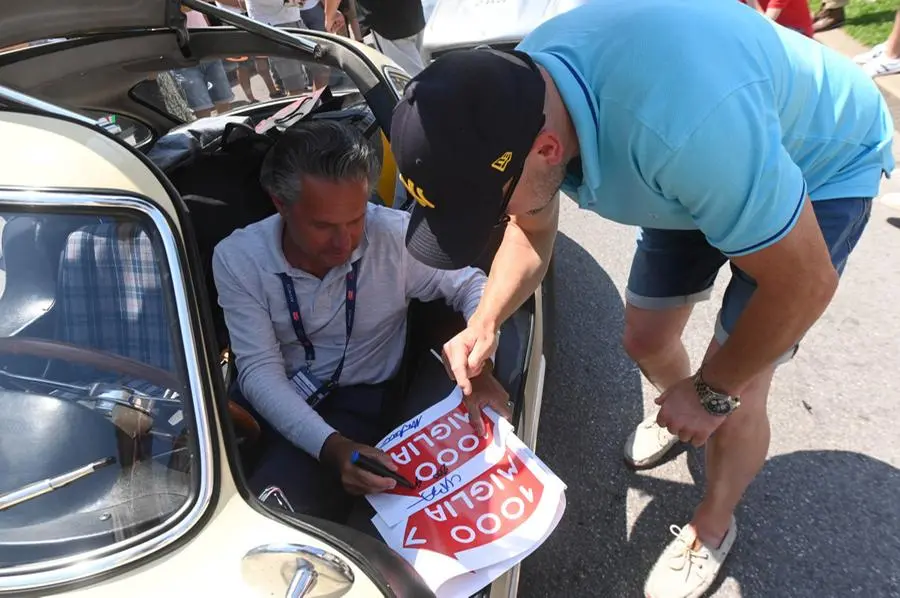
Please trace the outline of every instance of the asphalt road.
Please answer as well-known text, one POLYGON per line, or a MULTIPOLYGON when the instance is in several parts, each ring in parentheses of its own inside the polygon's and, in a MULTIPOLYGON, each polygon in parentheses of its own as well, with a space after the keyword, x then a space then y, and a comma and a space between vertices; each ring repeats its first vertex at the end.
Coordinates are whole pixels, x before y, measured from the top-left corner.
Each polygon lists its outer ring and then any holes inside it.
MULTIPOLYGON (((769 461, 737 512, 739 536, 719 581, 708 595, 718 598, 900 596, 900 306, 900 211, 878 201, 868 229, 851 258, 839 291, 825 315, 808 335, 795 359, 778 371, 770 399, 772 439, 769 461)), ((538 453, 567 484, 568 510, 553 536, 524 563, 519 597, 641 597, 645 576, 670 538, 669 526, 686 524, 701 494, 703 482, 702 450, 678 449, 672 459, 653 470, 636 474, 623 465, 621 443, 649 409, 656 395, 620 347, 624 305, 623 293, 634 244, 634 229, 609 223, 564 198, 560 236, 557 243, 556 355, 545 390, 538 453)), ((712 325, 729 272, 721 271, 713 301, 698 305, 684 338, 694 361, 699 360, 712 333, 712 325)))

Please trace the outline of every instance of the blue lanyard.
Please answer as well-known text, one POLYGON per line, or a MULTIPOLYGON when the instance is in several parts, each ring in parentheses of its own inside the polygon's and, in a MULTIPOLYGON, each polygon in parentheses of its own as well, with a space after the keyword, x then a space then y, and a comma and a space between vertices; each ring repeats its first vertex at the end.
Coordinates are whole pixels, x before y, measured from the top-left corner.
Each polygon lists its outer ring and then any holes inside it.
MULTIPOLYGON (((347 273, 345 280, 346 286, 345 305, 346 338, 342 357, 327 385, 331 387, 336 385, 341 375, 343 369, 350 338, 354 323, 357 281, 359 269, 359 260, 351 264, 351 271, 347 273)), ((315 349, 307 335, 302 322, 298 300, 292 279, 285 273, 279 273, 278 275, 282 283, 286 300, 294 330, 299 341, 304 348, 307 365, 315 360, 315 349)))

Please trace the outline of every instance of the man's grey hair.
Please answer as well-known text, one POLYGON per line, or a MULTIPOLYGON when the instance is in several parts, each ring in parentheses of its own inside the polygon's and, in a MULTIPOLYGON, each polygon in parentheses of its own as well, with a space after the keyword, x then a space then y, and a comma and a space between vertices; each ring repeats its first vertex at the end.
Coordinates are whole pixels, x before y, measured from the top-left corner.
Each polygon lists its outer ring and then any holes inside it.
POLYGON ((302 195, 302 176, 318 177, 334 181, 367 180, 370 192, 374 188, 380 172, 380 158, 376 147, 371 143, 353 126, 336 121, 323 119, 300 122, 286 130, 265 156, 261 167, 260 180, 262 186, 270 196, 288 204, 296 202, 302 195))

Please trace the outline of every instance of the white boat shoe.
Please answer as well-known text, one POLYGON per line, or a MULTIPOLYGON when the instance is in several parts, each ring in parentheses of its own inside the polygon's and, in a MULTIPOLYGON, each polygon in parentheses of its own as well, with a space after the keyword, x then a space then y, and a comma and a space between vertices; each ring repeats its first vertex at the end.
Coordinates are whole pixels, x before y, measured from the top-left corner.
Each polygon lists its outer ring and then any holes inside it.
POLYGON ((636 469, 642 469, 655 466, 679 440, 677 436, 671 434, 668 430, 657 425, 656 420, 657 415, 655 413, 643 421, 627 439, 624 448, 625 463, 636 469))
POLYGON ((670 529, 675 538, 665 550, 651 571, 644 588, 645 598, 700 598, 711 586, 719 572, 736 539, 737 529, 734 517, 732 517, 730 526, 720 546, 715 548, 698 541, 695 549, 696 532, 690 527, 680 528, 674 525, 670 529))

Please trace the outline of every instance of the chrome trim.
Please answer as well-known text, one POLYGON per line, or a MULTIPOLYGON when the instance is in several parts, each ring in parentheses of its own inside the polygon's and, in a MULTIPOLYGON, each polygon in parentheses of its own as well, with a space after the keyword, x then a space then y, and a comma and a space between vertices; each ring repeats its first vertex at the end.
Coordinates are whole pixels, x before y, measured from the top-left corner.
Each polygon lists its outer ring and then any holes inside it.
POLYGON ((270 498, 274 497, 278 507, 284 510, 292 513, 296 512, 281 488, 274 485, 270 485, 259 494, 258 499, 260 502, 266 504, 270 498))
POLYGON ((210 507, 214 490, 215 464, 206 395, 203 386, 193 316, 186 292, 187 280, 180 262, 174 233, 161 210, 147 200, 115 193, 108 195, 72 192, 1 189, 0 203, 14 205, 61 209, 88 208, 111 210, 132 210, 150 218, 159 233, 172 279, 178 321, 196 424, 195 428, 198 450, 199 484, 194 501, 187 502, 163 524, 119 543, 68 557, 0 570, 0 593, 39 589, 72 582, 101 574, 149 556, 172 544, 190 531, 210 507))
POLYGON ((546 357, 542 354, 540 358, 535 393, 535 402, 532 406, 530 418, 523 410, 523 428, 521 436, 522 441, 533 451, 535 451, 537 441, 543 393, 546 376, 546 357))
POLYGON ((76 120, 97 130, 101 128, 96 121, 77 113, 48 102, 39 99, 3 85, 0 85, 0 101, 5 101, 19 106, 33 109, 40 112, 54 115, 76 120))

